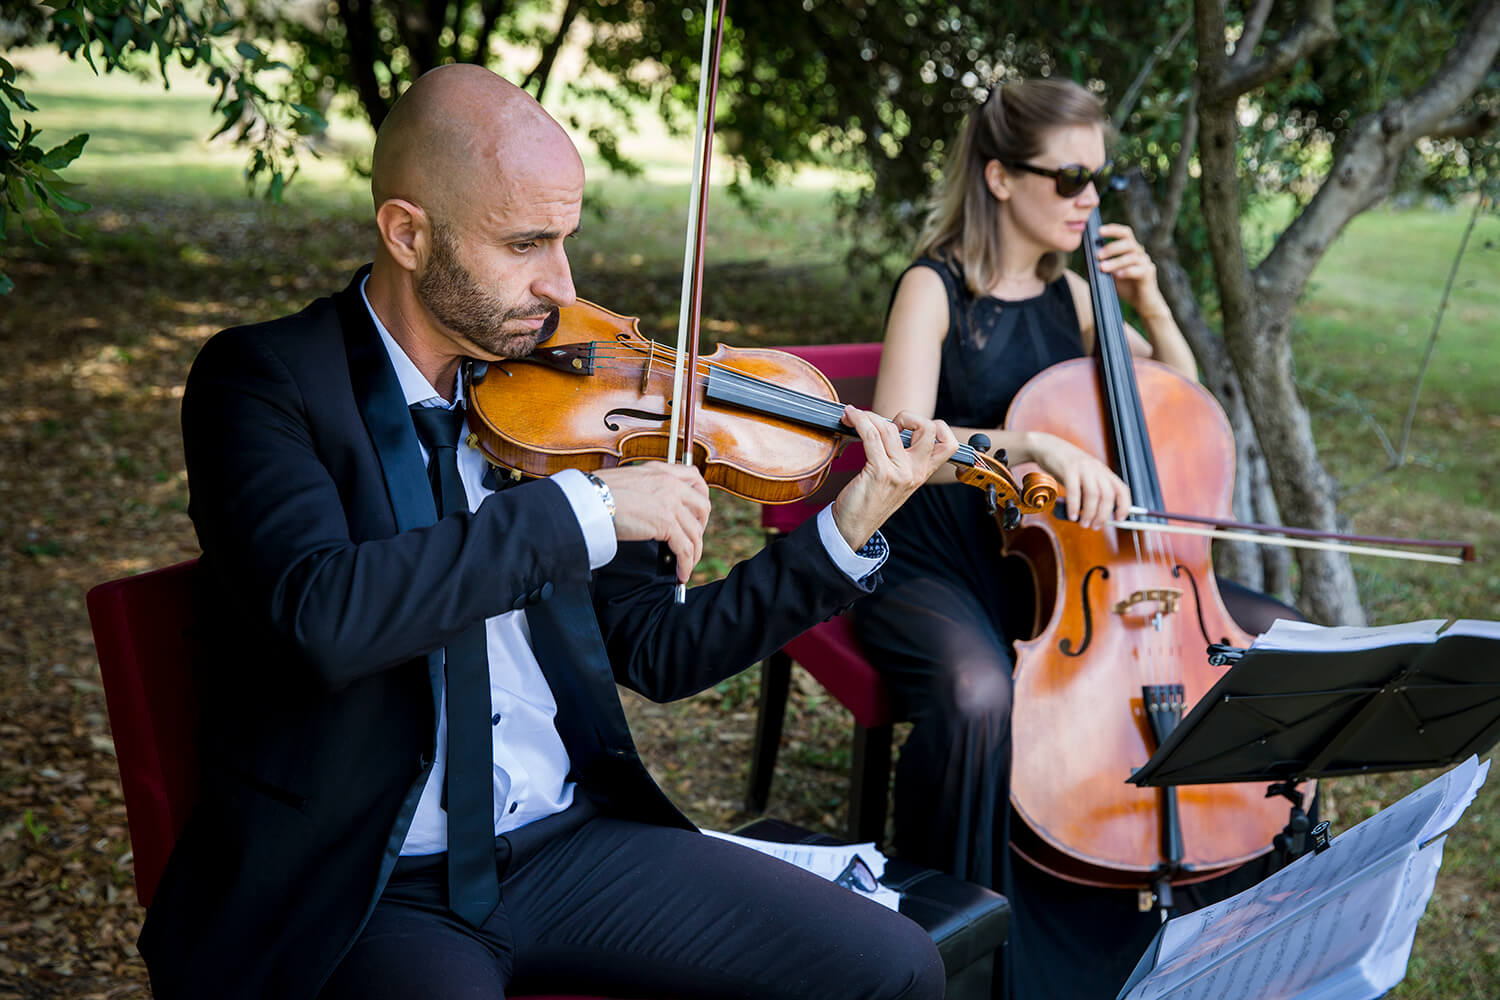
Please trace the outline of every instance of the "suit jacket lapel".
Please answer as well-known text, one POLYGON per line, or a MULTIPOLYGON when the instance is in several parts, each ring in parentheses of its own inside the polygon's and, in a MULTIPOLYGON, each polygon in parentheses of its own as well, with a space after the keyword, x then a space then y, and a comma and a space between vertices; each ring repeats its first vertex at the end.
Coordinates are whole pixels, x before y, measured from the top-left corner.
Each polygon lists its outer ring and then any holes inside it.
POLYGON ((436 523, 437 514, 414 427, 410 418, 402 389, 361 295, 360 287, 369 267, 362 268, 348 287, 335 297, 349 360, 350 375, 356 401, 380 462, 387 491, 395 516, 398 532, 436 523))
MULTIPOLYGON (((378 457, 399 532, 435 524, 437 512, 416 435, 401 386, 359 289, 369 271, 369 265, 360 269, 348 287, 334 297, 344 337, 355 400, 378 457)), ((438 649, 428 655, 429 684, 435 719, 441 694, 443 652, 438 649)))

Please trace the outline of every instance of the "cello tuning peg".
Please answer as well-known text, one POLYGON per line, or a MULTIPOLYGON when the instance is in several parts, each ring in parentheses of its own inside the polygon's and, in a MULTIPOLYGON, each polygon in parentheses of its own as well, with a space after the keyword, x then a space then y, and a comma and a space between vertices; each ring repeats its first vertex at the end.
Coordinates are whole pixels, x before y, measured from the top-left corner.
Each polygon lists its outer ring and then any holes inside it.
POLYGON ((1021 518, 1021 512, 1014 502, 1007 501, 1004 505, 1001 517, 1002 527, 1006 530, 1013 530, 1019 526, 1021 518))
POLYGON ((977 432, 969 436, 967 444, 977 452, 982 453, 987 453, 992 445, 989 436, 981 432, 977 432))

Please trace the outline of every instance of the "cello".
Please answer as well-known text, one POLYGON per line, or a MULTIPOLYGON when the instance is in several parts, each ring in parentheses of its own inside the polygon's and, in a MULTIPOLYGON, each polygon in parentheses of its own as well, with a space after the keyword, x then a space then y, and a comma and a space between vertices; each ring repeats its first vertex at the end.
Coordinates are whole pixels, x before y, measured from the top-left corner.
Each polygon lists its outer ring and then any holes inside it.
MULTIPOLYGON (((1246 646, 1252 638, 1233 622, 1217 589, 1208 537, 1132 532, 1111 526, 1095 531, 1049 513, 1026 516, 1015 530, 1003 532, 1005 549, 1026 561, 1036 582, 1037 612, 1033 638, 1015 642, 1011 803, 1021 821, 1012 827, 1012 847, 1034 865, 1062 879, 1094 886, 1153 890, 1162 909, 1170 908, 1171 886, 1206 879, 1267 853, 1287 817, 1286 803, 1268 797, 1263 784, 1222 784, 1143 790, 1126 781, 1222 672, 1205 654, 1210 643, 1246 646)), ((1020 389, 1006 416, 1006 429, 1050 432, 1110 464, 1130 488, 1134 503, 1152 511, 1183 510, 1228 515, 1236 456, 1228 421, 1212 395, 1195 381, 1159 362, 1131 357, 1115 286, 1098 261, 1100 215, 1096 207, 1086 225, 1085 245, 1095 322, 1097 357, 1069 360, 1045 369, 1020 389)))

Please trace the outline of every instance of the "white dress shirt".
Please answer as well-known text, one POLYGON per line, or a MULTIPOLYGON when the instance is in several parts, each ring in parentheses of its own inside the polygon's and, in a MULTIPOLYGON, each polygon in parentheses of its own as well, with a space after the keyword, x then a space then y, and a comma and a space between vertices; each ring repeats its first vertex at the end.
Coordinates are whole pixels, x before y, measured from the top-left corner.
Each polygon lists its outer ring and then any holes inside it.
MULTIPOLYGON (((485 620, 490 681, 494 783, 494 827, 497 835, 568 808, 574 797, 574 783, 567 780, 571 762, 555 725, 556 702, 532 650, 525 612, 513 609, 485 620)), ((402 855, 423 855, 445 851, 447 846, 447 814, 439 805, 446 766, 446 688, 439 703, 434 761, 402 848, 402 855)), ((586 540, 590 569, 597 569, 612 560, 617 549, 613 520, 593 485, 577 470, 568 469, 549 477, 561 488, 586 540)), ((387 330, 365 297, 364 301, 392 363, 407 404, 450 408, 387 330)), ((853 552, 835 527, 831 505, 819 513, 819 537, 840 569, 852 579, 861 579, 884 563, 885 545, 878 533, 865 550, 877 553, 871 557, 853 552)), ((494 491, 483 485, 487 465, 479 448, 464 445, 461 431, 456 463, 472 511, 494 491)), ((462 402, 462 381, 456 388, 456 405, 462 402)), ((419 441, 424 463, 429 458, 419 441)))

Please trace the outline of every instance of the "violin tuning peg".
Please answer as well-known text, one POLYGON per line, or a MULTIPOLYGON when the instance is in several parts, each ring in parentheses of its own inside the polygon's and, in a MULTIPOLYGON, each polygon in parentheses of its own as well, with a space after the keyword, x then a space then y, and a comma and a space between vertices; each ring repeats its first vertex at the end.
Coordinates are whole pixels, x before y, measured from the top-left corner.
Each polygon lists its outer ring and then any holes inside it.
POLYGON ((967 444, 977 452, 982 453, 987 453, 991 446, 991 441, 987 434, 980 432, 976 432, 968 437, 967 444))
POLYGON ((987 511, 990 516, 995 516, 997 509, 997 492, 992 482, 985 489, 987 511))
POLYGON ((1018 507, 1012 501, 1007 501, 1004 505, 1001 517, 1001 523, 1004 530, 1013 530, 1019 526, 1021 518, 1021 513, 1018 507))
POLYGON ((1002 449, 997 450, 995 457, 996 461, 1003 465, 1008 465, 1008 458, 1006 449, 1002 449))

